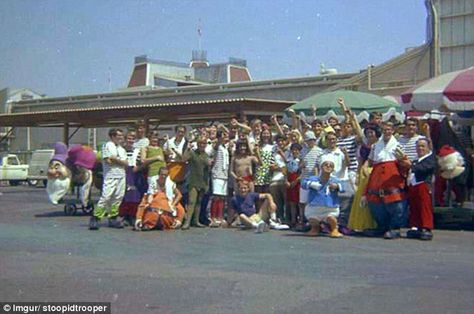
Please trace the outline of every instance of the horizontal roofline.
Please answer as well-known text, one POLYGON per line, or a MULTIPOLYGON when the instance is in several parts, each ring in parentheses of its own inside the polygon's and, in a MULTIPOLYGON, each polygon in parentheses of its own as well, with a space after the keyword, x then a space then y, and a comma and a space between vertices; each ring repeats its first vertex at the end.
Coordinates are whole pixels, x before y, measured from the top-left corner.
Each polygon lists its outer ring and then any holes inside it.
POLYGON ((290 84, 317 84, 321 82, 336 80, 337 81, 344 80, 352 77, 359 73, 343 73, 339 74, 316 76, 311 76, 253 81, 213 84, 193 86, 188 86, 164 88, 133 88, 112 92, 94 94, 76 95, 56 97, 46 97, 42 98, 15 102, 15 104, 22 106, 46 104, 53 104, 63 102, 86 101, 109 100, 119 97, 128 97, 159 96, 160 94, 171 93, 176 94, 195 93, 201 91, 214 91, 230 90, 242 88, 249 88, 267 86, 277 87, 278 86, 284 86, 290 84))

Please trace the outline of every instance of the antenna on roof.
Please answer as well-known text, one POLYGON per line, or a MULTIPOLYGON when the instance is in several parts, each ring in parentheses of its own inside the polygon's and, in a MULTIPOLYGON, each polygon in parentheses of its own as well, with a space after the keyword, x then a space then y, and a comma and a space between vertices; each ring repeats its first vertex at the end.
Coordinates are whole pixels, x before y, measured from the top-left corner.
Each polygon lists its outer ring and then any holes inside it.
POLYGON ((112 89, 111 87, 112 79, 112 73, 110 65, 108 68, 108 85, 109 93, 112 89))
POLYGON ((198 37, 198 46, 199 50, 202 50, 201 43, 202 31, 202 27, 201 18, 199 18, 198 23, 197 29, 198 37))

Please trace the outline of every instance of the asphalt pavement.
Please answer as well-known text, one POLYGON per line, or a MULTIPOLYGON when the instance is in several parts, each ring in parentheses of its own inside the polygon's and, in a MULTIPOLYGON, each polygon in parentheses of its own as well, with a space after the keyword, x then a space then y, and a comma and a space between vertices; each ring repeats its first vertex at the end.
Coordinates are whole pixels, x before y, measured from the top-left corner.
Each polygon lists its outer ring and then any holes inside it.
POLYGON ((148 232, 135 232, 130 229, 119 230, 103 227, 98 231, 88 231, 88 217, 83 215, 65 216, 62 206, 49 205, 45 189, 24 186, 14 187, 0 186, 0 302, 26 301, 37 302, 112 302, 112 313, 371 313, 472 313, 474 306, 474 232, 459 230, 435 230, 433 242, 406 239, 386 240, 375 238, 351 237, 336 239, 325 237, 312 238, 289 231, 271 231, 261 234, 235 229, 192 229, 188 231, 148 232))

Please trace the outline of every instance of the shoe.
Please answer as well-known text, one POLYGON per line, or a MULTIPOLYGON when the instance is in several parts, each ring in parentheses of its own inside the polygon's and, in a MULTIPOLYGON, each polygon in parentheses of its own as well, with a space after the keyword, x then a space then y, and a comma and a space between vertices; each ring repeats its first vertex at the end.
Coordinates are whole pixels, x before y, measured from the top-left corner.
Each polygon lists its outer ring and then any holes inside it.
POLYGON ((423 229, 420 233, 420 237, 419 235, 420 240, 428 241, 432 240, 433 236, 432 232, 431 231, 427 229, 423 229))
POLYGON ((384 239, 390 240, 395 239, 400 237, 400 233, 397 231, 391 230, 389 230, 385 232, 383 238, 384 236, 384 239))
POLYGON ((270 219, 270 229, 281 230, 287 230, 291 228, 288 225, 282 224, 276 221, 270 219))
POLYGON ((337 228, 335 229, 331 231, 330 230, 329 237, 332 238, 342 238, 345 236, 342 233, 341 234, 337 228))
POLYGON ((339 229, 339 231, 341 234, 349 236, 354 234, 353 230, 345 226, 340 226, 339 229))
POLYGON ((209 224, 210 229, 211 228, 216 228, 220 227, 220 223, 214 220, 209 224))
POLYGON ((263 233, 264 229, 265 229, 265 225, 266 225, 264 221, 260 221, 257 225, 255 232, 256 233, 263 233))
POLYGON ((172 229, 179 229, 183 226, 182 225, 181 221, 177 220, 175 220, 172 225, 171 228, 172 229))
POLYGON ((417 229, 410 229, 412 230, 408 230, 406 234, 406 237, 410 239, 419 239, 421 235, 421 232, 417 229))
POLYGON ((120 229, 124 228, 123 222, 115 217, 113 218, 109 218, 109 221, 108 226, 111 228, 115 228, 120 229))
POLYGON ((99 221, 95 216, 91 216, 90 218, 89 225, 89 230, 99 230, 99 221))

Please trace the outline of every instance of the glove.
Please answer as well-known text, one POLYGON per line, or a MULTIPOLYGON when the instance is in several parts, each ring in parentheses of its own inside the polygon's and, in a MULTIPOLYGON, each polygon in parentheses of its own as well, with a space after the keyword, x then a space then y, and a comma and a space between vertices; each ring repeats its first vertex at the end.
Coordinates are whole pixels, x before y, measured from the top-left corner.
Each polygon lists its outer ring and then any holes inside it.
POLYGON ((137 230, 141 230, 143 226, 143 224, 141 219, 137 219, 135 222, 135 229, 137 230))
POLYGON ((359 205, 362 208, 364 208, 368 206, 367 198, 364 196, 362 196, 360 200, 359 205))
POLYGON ((404 158, 405 154, 401 148, 397 147, 394 151, 394 154, 397 159, 400 160, 404 158))
POLYGON ((318 182, 312 182, 308 184, 310 188, 317 190, 320 190, 322 186, 323 185, 318 182))

